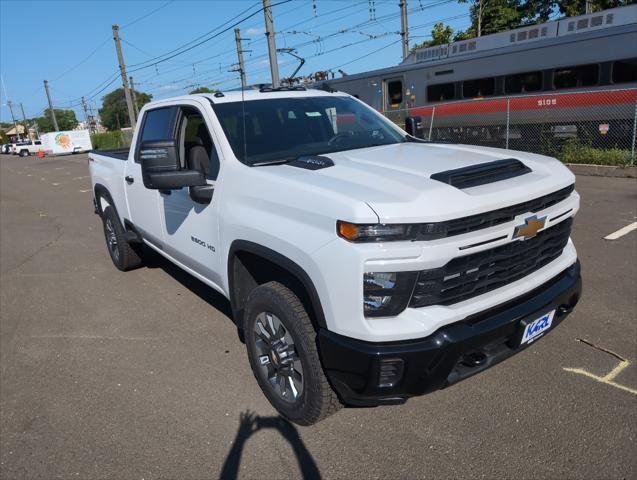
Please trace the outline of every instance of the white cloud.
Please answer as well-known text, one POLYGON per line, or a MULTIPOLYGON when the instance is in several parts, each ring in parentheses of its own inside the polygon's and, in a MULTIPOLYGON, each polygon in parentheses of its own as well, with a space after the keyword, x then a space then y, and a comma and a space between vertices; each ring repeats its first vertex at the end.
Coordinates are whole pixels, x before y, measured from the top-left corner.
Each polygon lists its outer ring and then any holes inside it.
POLYGON ((265 28, 248 28, 245 33, 248 37, 252 37, 266 33, 265 32, 265 28))

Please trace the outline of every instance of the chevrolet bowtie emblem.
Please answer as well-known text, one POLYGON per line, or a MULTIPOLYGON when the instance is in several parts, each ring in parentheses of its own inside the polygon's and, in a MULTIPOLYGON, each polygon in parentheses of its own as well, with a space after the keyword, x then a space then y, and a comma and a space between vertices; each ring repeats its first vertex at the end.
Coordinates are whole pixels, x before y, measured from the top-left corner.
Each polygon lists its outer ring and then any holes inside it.
POLYGON ((513 239, 517 238, 522 237, 526 240, 535 237, 540 229, 541 229, 545 226, 546 216, 538 219, 536 215, 533 216, 526 218, 523 224, 516 226, 513 233, 513 239))

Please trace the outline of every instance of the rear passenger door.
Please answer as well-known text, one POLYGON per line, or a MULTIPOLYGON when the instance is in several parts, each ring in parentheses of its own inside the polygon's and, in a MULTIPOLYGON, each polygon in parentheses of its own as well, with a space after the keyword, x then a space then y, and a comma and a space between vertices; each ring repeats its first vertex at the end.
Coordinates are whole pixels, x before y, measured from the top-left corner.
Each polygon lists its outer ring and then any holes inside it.
POLYGON ((177 108, 172 106, 154 108, 146 111, 142 119, 132 147, 133 160, 131 162, 130 155, 125 170, 125 185, 128 213, 128 218, 145 239, 159 248, 163 246, 163 235, 162 222, 159 209, 160 195, 158 190, 147 189, 143 182, 139 150, 142 142, 153 140, 164 140, 175 138, 175 129, 177 108))
POLYGON ((183 265, 218 286, 221 282, 219 254, 219 229, 218 220, 219 214, 218 187, 217 182, 220 166, 217 143, 213 136, 205 111, 199 103, 193 100, 178 106, 176 135, 180 160, 182 168, 203 170, 208 184, 216 187, 209 204, 197 203, 192 199, 188 187, 160 194, 159 208, 162 222, 166 253, 183 265))

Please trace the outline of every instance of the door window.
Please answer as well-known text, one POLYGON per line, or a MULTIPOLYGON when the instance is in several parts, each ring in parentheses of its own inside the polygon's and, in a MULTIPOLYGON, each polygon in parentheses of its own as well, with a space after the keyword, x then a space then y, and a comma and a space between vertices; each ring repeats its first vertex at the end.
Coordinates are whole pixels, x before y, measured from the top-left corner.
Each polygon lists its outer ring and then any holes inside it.
POLYGON ((199 111, 192 107, 182 107, 182 118, 179 130, 180 134, 179 148, 185 163, 185 168, 203 170, 207 179, 216 180, 219 170, 219 158, 210 133, 204 119, 199 111))
POLYGON ((396 109, 400 107, 402 103, 403 99, 403 95, 402 80, 395 80, 387 82, 387 107, 396 109))

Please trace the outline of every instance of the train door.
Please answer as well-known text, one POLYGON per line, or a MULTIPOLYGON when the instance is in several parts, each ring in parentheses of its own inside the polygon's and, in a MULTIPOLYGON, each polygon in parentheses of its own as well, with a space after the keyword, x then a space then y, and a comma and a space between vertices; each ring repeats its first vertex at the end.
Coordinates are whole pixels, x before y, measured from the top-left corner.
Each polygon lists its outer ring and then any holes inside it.
POLYGON ((386 116, 401 127, 404 127, 404 120, 406 113, 406 102, 407 100, 404 89, 404 79, 401 77, 396 77, 383 80, 383 110, 386 116))

